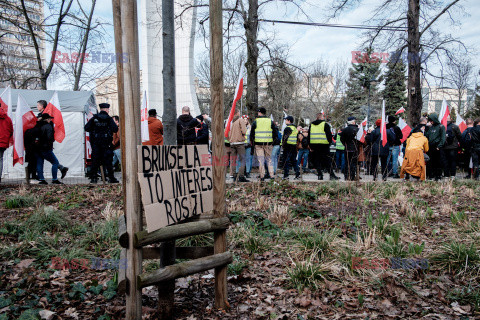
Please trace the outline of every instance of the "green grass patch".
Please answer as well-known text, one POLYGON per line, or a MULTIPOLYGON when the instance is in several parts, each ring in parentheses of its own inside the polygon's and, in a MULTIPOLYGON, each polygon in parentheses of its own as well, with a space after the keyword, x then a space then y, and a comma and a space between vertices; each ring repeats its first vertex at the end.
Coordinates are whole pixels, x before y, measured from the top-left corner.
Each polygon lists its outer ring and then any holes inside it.
POLYGON ((33 195, 15 195, 7 198, 4 203, 4 207, 8 209, 12 209, 29 207, 34 206, 37 202, 37 198, 33 195))

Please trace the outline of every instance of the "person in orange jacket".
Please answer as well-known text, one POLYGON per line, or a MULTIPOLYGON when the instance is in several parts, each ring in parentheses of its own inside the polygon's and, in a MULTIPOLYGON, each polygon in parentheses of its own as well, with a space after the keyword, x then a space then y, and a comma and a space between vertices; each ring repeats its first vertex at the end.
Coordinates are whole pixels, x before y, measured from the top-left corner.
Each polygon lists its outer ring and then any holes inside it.
POLYGON ((149 115, 148 120, 149 137, 149 141, 144 143, 144 145, 163 145, 163 125, 161 121, 162 120, 157 119, 157 114, 156 109, 150 109, 148 112, 149 115))

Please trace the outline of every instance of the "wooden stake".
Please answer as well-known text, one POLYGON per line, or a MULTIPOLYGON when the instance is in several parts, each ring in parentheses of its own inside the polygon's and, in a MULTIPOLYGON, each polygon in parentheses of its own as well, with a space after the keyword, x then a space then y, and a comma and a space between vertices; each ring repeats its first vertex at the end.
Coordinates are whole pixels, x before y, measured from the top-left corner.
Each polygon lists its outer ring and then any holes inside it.
POLYGON ((123 144, 125 155, 123 166, 123 175, 125 179, 124 189, 125 193, 124 210, 126 218, 127 231, 129 235, 129 245, 127 251, 127 266, 126 277, 129 283, 126 298, 126 320, 140 320, 142 316, 142 307, 141 292, 137 285, 137 275, 142 274, 142 251, 133 247, 134 234, 142 230, 142 213, 140 189, 137 178, 138 164, 136 149, 141 144, 140 137, 140 83, 139 60, 137 7, 137 0, 120 0, 121 29, 115 28, 116 35, 120 32, 121 36, 124 59, 117 60, 117 67, 122 62, 123 72, 123 87, 119 87, 118 95, 124 97, 124 114, 121 126, 124 131, 123 144))
POLYGON ((100 166, 101 178, 104 185, 106 184, 105 174, 103 165, 100 166))
MULTIPOLYGON (((222 0, 210 0, 210 49, 211 101, 212 119, 213 163, 223 163, 219 159, 224 159, 225 152, 224 141, 224 120, 223 113, 224 109, 223 86, 223 50, 222 27, 222 0)), ((213 200, 214 216, 218 218, 224 217, 226 213, 225 190, 225 165, 213 165, 213 200)), ((227 305, 227 265, 215 267, 215 307, 225 309, 227 305)), ((216 255, 226 251, 226 231, 218 231, 214 233, 214 251, 216 255)))

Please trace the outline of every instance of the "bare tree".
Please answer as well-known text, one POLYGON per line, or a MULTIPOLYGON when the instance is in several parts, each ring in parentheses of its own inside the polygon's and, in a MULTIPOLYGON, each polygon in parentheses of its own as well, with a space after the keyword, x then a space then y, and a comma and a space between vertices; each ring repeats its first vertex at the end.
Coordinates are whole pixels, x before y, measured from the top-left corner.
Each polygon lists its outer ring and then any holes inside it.
POLYGON ((461 104, 464 97, 467 93, 469 87, 473 86, 472 80, 473 70, 473 66, 470 61, 471 60, 459 58, 457 59, 452 59, 447 62, 447 72, 446 79, 449 84, 457 90, 458 97, 457 112, 459 114, 463 114, 467 110, 462 110, 462 106, 461 104))

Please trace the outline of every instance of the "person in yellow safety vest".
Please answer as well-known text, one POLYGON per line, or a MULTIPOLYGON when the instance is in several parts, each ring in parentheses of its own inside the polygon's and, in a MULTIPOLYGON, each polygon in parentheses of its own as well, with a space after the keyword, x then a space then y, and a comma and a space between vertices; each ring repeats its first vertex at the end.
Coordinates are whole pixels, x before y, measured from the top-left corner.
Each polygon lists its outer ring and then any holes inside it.
POLYGON ((337 134, 335 135, 336 145, 335 160, 337 171, 340 169, 343 174, 345 167, 345 147, 342 143, 340 137, 341 129, 339 129, 337 134))
POLYGON ((284 118, 284 119, 287 126, 284 130, 283 137, 283 144, 282 144, 284 152, 284 175, 283 179, 288 179, 289 171, 291 165, 293 164, 295 172, 295 179, 298 179, 300 176, 300 171, 296 160, 297 156, 297 149, 298 129, 293 125, 294 119, 291 115, 284 118))
POLYGON ((266 117, 266 109, 262 107, 257 110, 258 116, 252 125, 250 135, 250 140, 253 147, 251 153, 251 155, 255 151, 259 165, 260 177, 261 182, 265 180, 265 171, 264 162, 267 161, 267 165, 270 176, 273 179, 274 175, 273 165, 271 156, 272 152, 274 139, 278 139, 278 129, 270 118, 266 117))
POLYGON ((330 125, 326 123, 324 113, 318 113, 315 121, 310 124, 309 131, 309 147, 312 154, 312 161, 313 165, 317 171, 318 180, 323 180, 323 170, 324 168, 328 170, 330 175, 330 180, 338 180, 339 178, 335 175, 332 164, 332 159, 330 151, 330 146, 333 137, 330 125))

